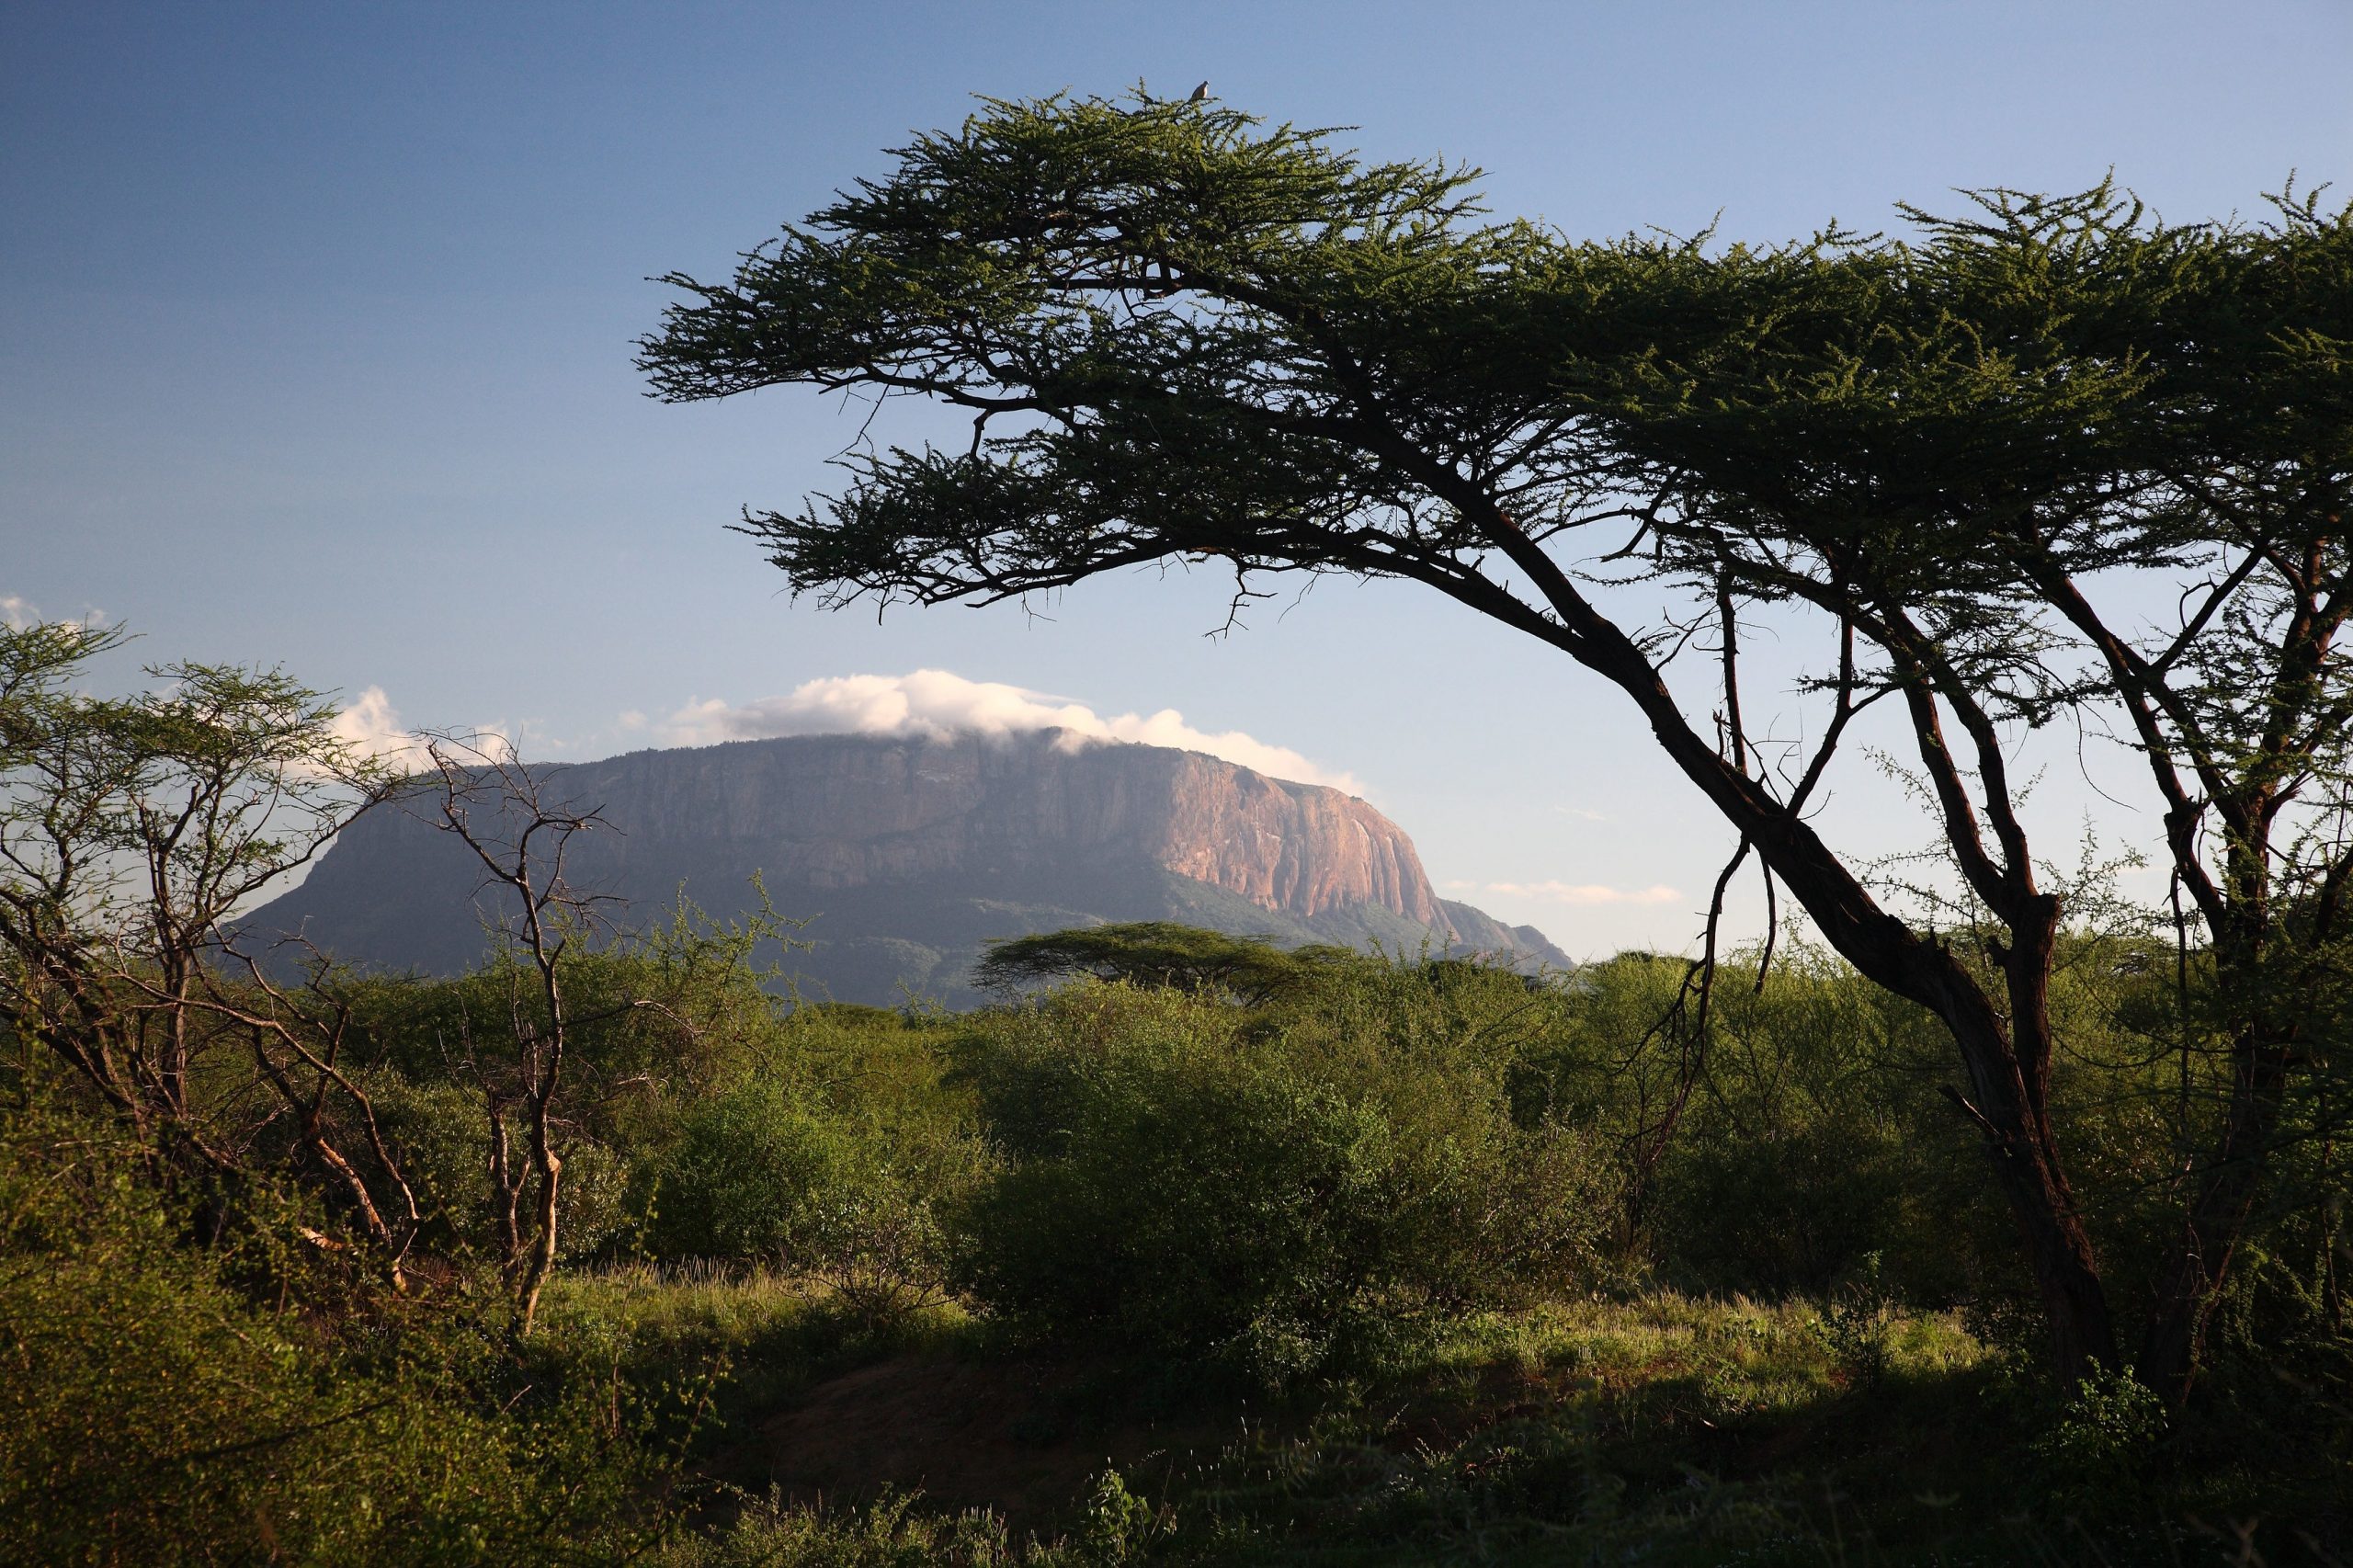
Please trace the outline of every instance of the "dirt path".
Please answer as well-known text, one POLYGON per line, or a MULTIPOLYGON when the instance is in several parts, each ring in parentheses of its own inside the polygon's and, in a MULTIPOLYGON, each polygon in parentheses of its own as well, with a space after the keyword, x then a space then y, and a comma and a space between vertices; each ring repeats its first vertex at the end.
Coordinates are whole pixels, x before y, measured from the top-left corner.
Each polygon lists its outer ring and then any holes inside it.
POLYGON ((859 1369, 816 1386, 799 1403, 765 1421, 758 1436, 722 1455, 713 1468, 722 1478, 757 1492, 778 1485, 794 1501, 849 1504, 869 1500, 882 1490, 920 1491, 932 1507, 991 1507, 1005 1515, 1017 1531, 1054 1528, 1104 1470, 1116 1465, 1139 1494, 1157 1497, 1165 1474, 1214 1453, 1231 1431, 1199 1415, 1173 1422, 1147 1420, 1086 1385, 1086 1370, 1042 1363, 972 1361, 912 1354, 859 1369))

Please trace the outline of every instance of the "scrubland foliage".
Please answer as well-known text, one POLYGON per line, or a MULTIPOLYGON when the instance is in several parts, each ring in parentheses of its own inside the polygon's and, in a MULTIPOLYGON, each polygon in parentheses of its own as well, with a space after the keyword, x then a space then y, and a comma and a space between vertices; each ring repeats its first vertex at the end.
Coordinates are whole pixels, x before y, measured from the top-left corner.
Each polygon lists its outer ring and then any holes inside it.
MULTIPOLYGON (((85 701, 62 682, 94 642, 53 629, 14 637, 4 683, 9 917, 0 970, 0 1560, 47 1562, 1070 1563, 1519 1556, 1678 1562, 2052 1558, 2287 1561, 2353 1532, 2353 1345, 2344 1311, 2340 951, 2315 939, 2290 984, 2312 1053, 2273 1088, 2263 1159, 2186 1396, 2169 1401, 2131 1366, 2052 1378, 2037 1296, 1943 1023, 1798 937, 1722 957, 1699 1012, 1688 960, 1637 953, 1536 979, 1441 955, 1303 950, 1157 925, 1007 942, 990 965, 1006 1000, 972 1014, 830 1006, 779 983, 779 917, 714 926, 688 903, 630 932, 597 926, 551 877, 532 892, 555 934, 452 979, 345 974, 316 955, 256 951, 231 918, 233 889, 300 863, 334 821, 401 788, 315 743, 330 708, 280 676, 176 667, 207 707, 85 701), (767 1486, 756 1460, 779 1410, 889 1358, 904 1365, 1029 1367, 1051 1392, 1005 1443, 1103 1452, 1140 1409, 1216 1435, 1137 1447, 1154 1471, 1099 1470, 1056 1511, 1012 1521, 856 1483, 824 1506, 767 1486), (222 858, 188 847, 152 803, 164 780, 190 790, 222 858)), ((2073 1203, 2114 1300, 2159 1307, 2177 1290, 2181 1194, 2235 1109, 2234 999, 2209 949, 2120 926, 2056 934, 2044 1006, 2054 1042, 2046 1118, 2075 1153, 2073 1203)), ((1946 938, 1949 961, 1990 977, 1999 944, 1965 929, 1946 938)), ((521 769, 440 778, 447 789, 530 785, 521 769)))
POLYGON ((983 1018, 959 1051, 960 1067, 977 1090, 980 1120, 1006 1165, 959 1210, 958 1281, 977 1299, 1044 1333, 1103 1335, 1124 1346, 1188 1358, 1213 1358, 1276 1386, 1461 1312, 1508 1305, 1591 1278, 1593 1242, 1607 1214, 1606 1176, 1575 1134, 1549 1118, 1526 1128, 1514 1122, 1498 1064, 1468 1052, 1442 1061, 1413 1027, 1384 1030, 1351 1006, 1301 1018, 1267 1017, 1176 990, 1146 991, 1114 983, 1082 984, 1030 1007, 983 1018))
MULTIPOLYGON (((2074 1516, 2102 1540, 2191 1541, 2190 1513, 2236 1507, 2283 1543, 2344 1515, 2349 1340, 2336 1295, 2337 1182, 2324 1146, 2293 1151, 2302 1181, 2262 1223, 2189 1421, 2176 1421, 2128 1374, 2057 1391, 2032 1373, 2032 1303, 1970 1127, 1943 1100, 1934 1026, 1811 948, 1728 959, 1699 1090, 1630 1216, 1632 1162, 1671 1067, 1649 1030, 1684 981, 1684 961, 1633 954, 1541 982, 1452 960, 1319 956, 1258 995, 1088 975, 971 1016, 832 1006, 771 994, 749 948, 698 948, 691 916, 658 939, 576 954, 575 994, 660 996, 581 1031, 584 1093, 563 1123, 571 1241, 529 1338, 501 1282, 484 1102, 449 1044, 506 998, 494 971, 451 981, 351 981, 353 1072, 418 1196, 423 1221, 402 1290, 390 1288, 344 1195, 293 1158, 200 1192, 165 1183, 82 1083, 17 1039, 0 1121, 0 1515, 16 1557, 67 1562, 655 1561, 681 1564, 1255 1561, 1318 1544, 1404 1542, 1380 1562, 1452 1557, 1468 1540, 1674 1544, 1677 1562, 1807 1560, 1828 1526, 1811 1487, 1848 1487, 1847 1540, 2040 1542, 2074 1516), (713 1501, 708 1467, 828 1370, 900 1354, 1035 1358, 1109 1368, 1160 1406, 1243 1402, 1273 1423, 1213 1446, 1147 1499, 1117 1475, 1050 1522, 940 1511, 910 1497, 713 1501), (1745 1471, 1751 1442, 1803 1455, 1803 1481, 1745 1471), (1869 1477, 1875 1463, 1950 1505, 1943 1515, 1869 1477), (2293 1466, 2242 1462, 2291 1445, 2293 1466), (1984 1453, 1950 1450, 1957 1422, 1984 1453)), ((2174 1060, 2149 1052, 2182 1009, 2166 949, 2086 937, 2066 965, 2064 1111, 2094 1149, 2086 1209, 2124 1274, 2180 1091, 2174 1060)))
POLYGON ((329 1217, 300 1192, 248 1187, 236 1236, 203 1249, 188 1245, 191 1214, 140 1179, 136 1152, 92 1139, 87 1120, 33 1103, 20 1077, 0 1138, 0 1559, 30 1563, 303 1562, 366 1564, 519 1563, 623 1558, 645 1540, 670 1480, 670 1454, 649 1436, 659 1393, 598 1388, 592 1379, 536 1387, 504 1349, 499 1313, 460 1298, 392 1298, 351 1265, 329 1217))

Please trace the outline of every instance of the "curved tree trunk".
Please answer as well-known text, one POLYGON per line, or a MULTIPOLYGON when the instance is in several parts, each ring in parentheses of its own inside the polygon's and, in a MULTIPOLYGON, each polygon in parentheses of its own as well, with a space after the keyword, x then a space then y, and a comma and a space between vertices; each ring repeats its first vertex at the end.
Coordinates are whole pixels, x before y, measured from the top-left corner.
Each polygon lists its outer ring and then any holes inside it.
MULTIPOLYGON (((2010 921, 2016 949, 1998 954, 2007 979, 2012 1017, 2006 1022, 1986 990, 1945 944, 1884 910, 1797 810, 1739 772, 1690 729, 1654 665, 1630 639, 1555 574, 1552 598, 1566 627, 1565 652, 1625 691, 1647 716, 1665 753, 1751 843, 1833 949, 1868 979, 1930 1011, 1947 1026, 1961 1056, 1972 1095, 1955 1098, 1987 1138, 1999 1182, 2012 1210, 2048 1321, 2053 1372, 2070 1385, 2096 1368, 2120 1367, 2113 1321, 2094 1253, 2059 1158, 2047 1103, 2052 1042, 2047 1004, 2050 964, 2060 915, 2059 900, 2024 889, 2010 921)), ((1548 562, 1531 550, 1510 552, 1541 582, 1548 562)))
POLYGON ((2015 1020, 2007 1028, 1983 992, 1941 949, 1937 952, 1961 983, 1931 1006, 1951 1032, 1971 1081, 1972 1096, 1947 1091, 1984 1134, 1998 1181, 2012 1211, 2045 1314, 2052 1370, 2069 1387, 2096 1369, 2114 1369, 2121 1366, 2112 1316, 2097 1261, 2060 1159, 2048 1109, 2049 1025, 2044 1006, 2048 971, 2047 937, 2007 958, 2015 1020))

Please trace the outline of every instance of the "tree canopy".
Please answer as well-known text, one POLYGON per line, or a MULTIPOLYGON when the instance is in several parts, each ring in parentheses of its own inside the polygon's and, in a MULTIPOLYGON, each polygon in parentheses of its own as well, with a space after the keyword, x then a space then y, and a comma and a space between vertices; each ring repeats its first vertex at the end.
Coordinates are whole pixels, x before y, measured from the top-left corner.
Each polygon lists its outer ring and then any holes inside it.
POLYGON ((1288 952, 1263 937, 1239 937, 1167 922, 1122 922, 994 941, 974 970, 974 982, 985 989, 1006 991, 1083 974, 1261 1004, 1312 979, 1320 968, 1353 955, 1347 949, 1316 946, 1288 952))

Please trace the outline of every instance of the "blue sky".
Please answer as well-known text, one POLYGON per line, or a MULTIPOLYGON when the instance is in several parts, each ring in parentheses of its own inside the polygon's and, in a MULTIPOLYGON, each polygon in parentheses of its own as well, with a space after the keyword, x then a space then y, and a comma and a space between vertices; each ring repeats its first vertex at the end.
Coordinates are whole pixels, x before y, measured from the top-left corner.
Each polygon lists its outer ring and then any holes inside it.
MULTIPOLYGON (((1681 948, 1727 836, 1607 694, 1560 662, 1407 590, 1331 583, 1222 642, 1222 585, 1154 574, 1095 584, 1040 608, 831 616, 779 597, 778 577, 723 527, 743 503, 781 506, 826 482, 824 462, 856 429, 838 406, 789 392, 685 409, 646 401, 630 351, 665 300, 649 273, 713 273, 918 130, 961 119, 974 95, 1211 86, 1225 101, 1279 119, 1344 125, 1369 153, 1461 157, 1486 167, 1493 206, 1594 235, 1649 225, 1774 240, 1838 219, 1866 227, 1961 186, 2081 188, 2110 170, 2174 219, 2249 210, 2294 169, 2307 185, 2353 175, 2353 6, 2339 0, 2180 4, 935 5, 114 6, 86 3, 0 9, 0 596, 54 616, 99 610, 142 631, 147 654, 281 663, 317 686, 381 690, 409 723, 504 725, 540 756, 587 756, 650 743, 689 703, 752 704, 815 679, 931 668, 1069 697, 1107 716, 1176 709, 1201 731, 1242 731, 1352 778, 1414 835, 1436 880, 1586 954, 1639 942, 1681 948), (1648 903, 1542 887, 1677 892, 1648 903)), ((1923 835, 1859 778, 1839 803, 1859 847, 1902 847, 1923 835)), ((2050 808, 2063 816, 2084 794, 2061 779, 2050 808)))

